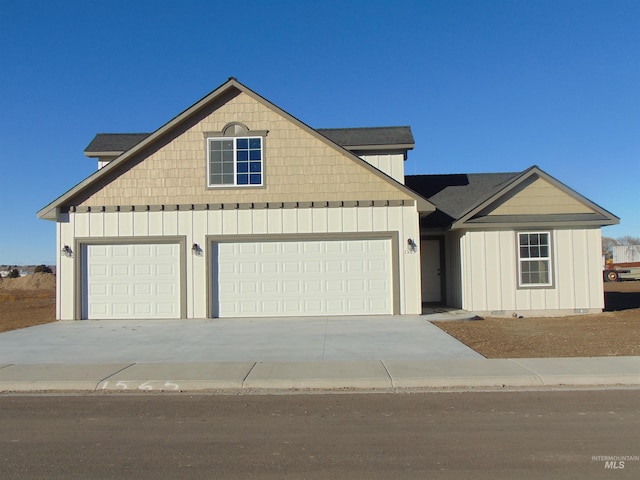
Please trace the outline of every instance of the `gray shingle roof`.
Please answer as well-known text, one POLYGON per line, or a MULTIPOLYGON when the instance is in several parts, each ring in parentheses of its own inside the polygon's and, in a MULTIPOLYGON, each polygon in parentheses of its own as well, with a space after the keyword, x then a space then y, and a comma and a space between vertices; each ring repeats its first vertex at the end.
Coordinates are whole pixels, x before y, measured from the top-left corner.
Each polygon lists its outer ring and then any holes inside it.
POLYGON ((405 177, 405 185, 417 193, 426 198, 437 207, 437 212, 428 217, 427 221, 430 226, 438 227, 445 226, 458 219, 502 188, 522 172, 514 173, 484 173, 462 174, 422 175, 410 175, 405 177))
POLYGON ((410 126, 397 126, 393 127, 376 127, 354 128, 320 129, 315 130, 334 142, 344 147, 363 146, 390 145, 414 145, 414 140, 410 126))
MULTIPOLYGON (((317 131, 335 143, 344 147, 360 146, 393 145, 404 146, 408 148, 413 148, 414 140, 410 127, 406 126, 398 127, 343 128, 339 129, 317 129, 317 131)), ((151 133, 98 133, 85 149, 85 153, 122 152, 127 151, 141 141, 148 137, 151 133)))
POLYGON ((146 138, 151 134, 148 133, 98 133, 84 151, 89 153, 110 152, 123 152, 130 149, 138 143, 146 138))

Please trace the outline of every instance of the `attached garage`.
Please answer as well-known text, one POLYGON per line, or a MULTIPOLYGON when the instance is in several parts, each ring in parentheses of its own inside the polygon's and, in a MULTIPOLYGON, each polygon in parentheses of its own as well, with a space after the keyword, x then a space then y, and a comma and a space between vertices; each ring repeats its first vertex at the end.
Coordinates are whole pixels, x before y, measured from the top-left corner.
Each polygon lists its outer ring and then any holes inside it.
POLYGON ((221 241, 212 243, 212 317, 245 317, 262 316, 391 314, 396 313, 394 288, 397 275, 396 262, 393 257, 393 239, 387 238, 358 238, 318 240, 304 239, 295 240, 221 241))
POLYGON ((81 245, 82 265, 82 303, 81 307, 82 319, 173 319, 183 317, 182 308, 181 247, 180 243, 136 243, 117 244, 85 244, 81 245))

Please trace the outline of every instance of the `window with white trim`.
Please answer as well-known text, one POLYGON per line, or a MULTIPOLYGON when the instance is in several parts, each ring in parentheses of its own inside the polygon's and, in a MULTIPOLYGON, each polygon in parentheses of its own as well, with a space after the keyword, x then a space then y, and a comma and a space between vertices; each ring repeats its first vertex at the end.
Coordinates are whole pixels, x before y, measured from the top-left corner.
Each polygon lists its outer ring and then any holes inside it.
POLYGON ((221 138, 208 138, 208 158, 207 165, 208 183, 209 187, 228 186, 262 186, 264 181, 263 164, 263 142, 262 137, 226 137, 221 138))
POLYGON ((550 232, 518 232, 518 255, 519 287, 540 287, 552 285, 551 258, 550 232))

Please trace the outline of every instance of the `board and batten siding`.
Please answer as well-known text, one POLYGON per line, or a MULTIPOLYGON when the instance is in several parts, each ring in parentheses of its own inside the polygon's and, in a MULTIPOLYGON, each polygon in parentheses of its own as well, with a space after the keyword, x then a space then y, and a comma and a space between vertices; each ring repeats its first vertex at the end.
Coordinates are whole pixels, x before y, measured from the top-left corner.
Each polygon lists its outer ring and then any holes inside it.
MULTIPOLYGON (((601 265, 601 234, 599 228, 583 229, 535 229, 539 231, 550 231, 552 244, 552 273, 553 283, 552 287, 532 288, 518 287, 517 231, 468 231, 458 237, 452 236, 452 247, 457 239, 461 263, 460 302, 453 293, 452 303, 468 311, 488 314, 513 315, 530 315, 534 314, 559 315, 570 313, 587 313, 603 310, 604 304, 601 265)), ((451 289, 456 290, 453 280, 451 289)))
POLYGON ((404 155, 401 153, 397 154, 362 154, 358 156, 379 170, 388 175, 403 185, 405 183, 404 174, 404 155))
POLYGON ((153 211, 79 212, 64 214, 58 225, 57 265, 58 277, 56 318, 60 320, 72 320, 79 314, 74 310, 77 278, 76 259, 80 259, 76 251, 72 257, 62 255, 61 250, 65 244, 77 249, 76 239, 92 240, 144 238, 181 237, 185 239, 186 249, 186 318, 206 318, 208 297, 207 286, 208 262, 212 261, 205 254, 193 255, 190 248, 195 242, 206 253, 206 236, 272 235, 294 234, 396 232, 399 238, 398 265, 400 282, 399 289, 400 314, 421 314, 420 285, 420 256, 406 248, 408 238, 419 239, 419 229, 416 205, 408 206, 368 206, 346 207, 286 208, 153 211))

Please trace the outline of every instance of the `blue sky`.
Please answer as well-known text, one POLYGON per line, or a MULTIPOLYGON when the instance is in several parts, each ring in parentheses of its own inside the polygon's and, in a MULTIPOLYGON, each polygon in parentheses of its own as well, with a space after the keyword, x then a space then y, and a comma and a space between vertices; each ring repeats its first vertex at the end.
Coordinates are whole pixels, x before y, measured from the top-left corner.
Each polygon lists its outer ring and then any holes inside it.
POLYGON ((534 164, 622 219, 620 225, 603 229, 604 236, 640 235, 640 1, 541 1, 275 1, 63 1, 0 0, 0 264, 53 264, 55 257, 55 222, 36 219, 36 212, 94 171, 97 161, 84 157, 83 150, 97 132, 152 132, 232 76, 310 126, 318 128, 411 125, 416 144, 405 165, 407 174, 521 171, 534 164))

